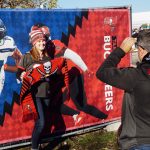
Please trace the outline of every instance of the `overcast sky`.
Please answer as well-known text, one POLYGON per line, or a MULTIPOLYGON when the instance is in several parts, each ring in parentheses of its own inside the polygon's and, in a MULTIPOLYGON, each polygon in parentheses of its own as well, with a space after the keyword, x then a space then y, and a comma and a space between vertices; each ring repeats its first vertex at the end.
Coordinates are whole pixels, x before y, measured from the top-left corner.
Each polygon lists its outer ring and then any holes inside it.
POLYGON ((58 0, 59 9, 60 8, 87 8, 100 7, 104 7, 121 6, 129 6, 131 5, 132 6, 132 10, 133 14, 135 12, 143 12, 150 11, 150 0, 58 0))

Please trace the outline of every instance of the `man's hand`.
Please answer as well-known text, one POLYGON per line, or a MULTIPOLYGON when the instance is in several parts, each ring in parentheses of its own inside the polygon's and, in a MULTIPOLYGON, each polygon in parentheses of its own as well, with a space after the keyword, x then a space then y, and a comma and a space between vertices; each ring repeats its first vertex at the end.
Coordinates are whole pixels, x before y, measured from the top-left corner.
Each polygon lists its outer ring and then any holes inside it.
POLYGON ((15 60, 16 65, 18 65, 18 63, 19 63, 22 56, 22 54, 19 49, 16 48, 12 56, 15 60))
POLYGON ((94 76, 94 72, 90 71, 87 69, 84 73, 85 75, 86 73, 88 77, 93 77, 94 76))
POLYGON ((23 79, 26 73, 27 72, 23 71, 20 76, 21 81, 23 81, 23 79))
POLYGON ((135 43, 136 42, 136 38, 128 37, 127 38, 126 37, 122 43, 121 42, 120 48, 126 53, 130 52, 132 49, 132 47, 135 43))

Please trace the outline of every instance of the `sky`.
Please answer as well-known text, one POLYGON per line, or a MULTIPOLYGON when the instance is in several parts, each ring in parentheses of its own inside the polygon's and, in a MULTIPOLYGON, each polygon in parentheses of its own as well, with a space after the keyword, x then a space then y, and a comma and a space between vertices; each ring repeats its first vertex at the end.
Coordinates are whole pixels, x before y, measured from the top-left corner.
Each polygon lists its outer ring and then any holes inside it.
POLYGON ((150 0, 58 0, 58 4, 59 8, 88 8, 107 7, 126 6, 131 6, 132 10, 133 13, 142 12, 150 11, 150 0))

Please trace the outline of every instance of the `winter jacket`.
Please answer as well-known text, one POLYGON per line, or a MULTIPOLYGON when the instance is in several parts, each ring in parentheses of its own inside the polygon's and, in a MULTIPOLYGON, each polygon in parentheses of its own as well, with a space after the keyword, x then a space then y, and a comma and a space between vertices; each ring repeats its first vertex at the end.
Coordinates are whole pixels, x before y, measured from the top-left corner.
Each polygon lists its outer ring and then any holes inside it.
POLYGON ((96 74, 97 78, 106 83, 113 86, 124 90, 124 94, 122 108, 122 115, 121 122, 122 126, 120 135, 119 139, 119 143, 122 150, 127 150, 132 147, 136 145, 146 144, 150 144, 150 74, 149 76, 150 68, 150 64, 142 63, 141 63, 135 68, 130 67, 126 68, 117 68, 117 66, 122 58, 125 56, 125 52, 121 49, 120 48, 116 48, 106 59, 103 63, 98 69, 96 74))

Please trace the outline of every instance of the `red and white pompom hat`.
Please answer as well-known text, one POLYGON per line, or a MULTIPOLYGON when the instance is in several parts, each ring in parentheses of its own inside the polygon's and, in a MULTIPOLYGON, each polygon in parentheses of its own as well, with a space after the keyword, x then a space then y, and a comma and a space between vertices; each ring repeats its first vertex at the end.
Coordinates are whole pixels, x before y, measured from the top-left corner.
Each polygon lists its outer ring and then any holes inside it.
POLYGON ((42 40, 46 40, 46 39, 45 35, 41 29, 36 29, 38 30, 32 30, 29 34, 30 39, 30 43, 34 46, 37 41, 42 40))

